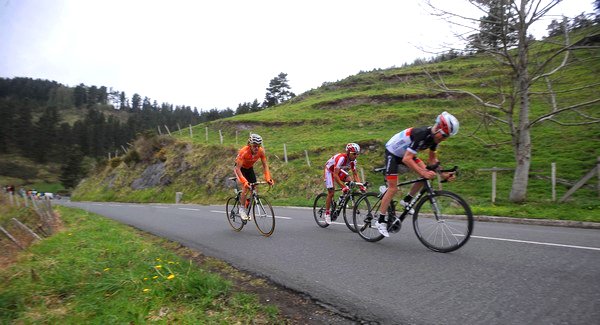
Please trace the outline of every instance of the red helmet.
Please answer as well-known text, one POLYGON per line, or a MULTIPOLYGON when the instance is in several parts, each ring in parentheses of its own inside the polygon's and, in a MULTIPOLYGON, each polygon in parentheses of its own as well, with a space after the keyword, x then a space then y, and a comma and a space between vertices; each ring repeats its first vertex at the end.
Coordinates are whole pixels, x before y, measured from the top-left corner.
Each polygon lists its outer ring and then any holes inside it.
POLYGON ((358 154, 360 153, 360 146, 358 144, 354 143, 348 143, 346 146, 346 151, 348 152, 352 152, 358 154))

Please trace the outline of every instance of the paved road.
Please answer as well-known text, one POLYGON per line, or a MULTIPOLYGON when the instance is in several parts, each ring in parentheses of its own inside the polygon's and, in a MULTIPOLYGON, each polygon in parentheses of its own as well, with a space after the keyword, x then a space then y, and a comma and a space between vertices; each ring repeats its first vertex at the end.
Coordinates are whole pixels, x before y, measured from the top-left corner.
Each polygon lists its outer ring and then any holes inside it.
POLYGON ((368 243, 339 223, 325 229, 315 226, 311 209, 276 207, 277 223, 274 235, 268 238, 261 237, 254 225, 250 223, 239 233, 233 231, 226 222, 223 206, 70 202, 60 202, 106 216, 154 234, 165 237, 229 262, 236 267, 268 278, 291 289, 304 292, 315 299, 357 319, 389 324, 598 324, 600 320, 600 230, 482 222, 476 222, 473 237, 467 245, 455 252, 447 254, 434 253, 422 246, 414 234, 409 221, 400 232, 377 243, 368 243))

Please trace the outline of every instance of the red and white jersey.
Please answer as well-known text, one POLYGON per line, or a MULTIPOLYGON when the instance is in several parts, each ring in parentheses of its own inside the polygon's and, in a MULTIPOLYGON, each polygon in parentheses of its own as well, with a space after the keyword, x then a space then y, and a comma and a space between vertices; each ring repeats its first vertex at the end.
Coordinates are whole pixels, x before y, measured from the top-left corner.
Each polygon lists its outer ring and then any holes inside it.
POLYGON ((336 167, 343 170, 347 173, 351 170, 355 172, 356 170, 356 160, 350 161, 346 153, 338 153, 330 158, 327 162, 325 166, 326 169, 333 173, 333 172, 336 167))

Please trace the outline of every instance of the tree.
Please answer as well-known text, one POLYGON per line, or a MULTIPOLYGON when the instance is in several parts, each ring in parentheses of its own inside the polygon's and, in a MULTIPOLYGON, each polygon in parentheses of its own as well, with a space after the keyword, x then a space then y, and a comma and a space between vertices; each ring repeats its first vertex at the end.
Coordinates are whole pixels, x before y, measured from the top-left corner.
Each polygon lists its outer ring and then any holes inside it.
POLYGON ((61 173, 59 179, 62 185, 66 188, 74 188, 85 173, 82 166, 83 156, 79 147, 80 146, 75 145, 67 149, 65 156, 65 162, 61 168, 61 173))
POLYGON ((276 77, 271 80, 269 84, 263 105, 265 108, 274 106, 292 98, 296 95, 290 91, 290 87, 287 78, 287 74, 282 72, 276 77))
MULTIPOLYGON (((579 46, 571 42, 565 27, 564 44, 554 47, 553 53, 548 54, 544 60, 536 61, 531 60, 529 50, 532 40, 528 35, 528 28, 546 14, 562 0, 513 0, 508 3, 516 17, 514 22, 509 19, 494 21, 498 25, 514 25, 517 37, 515 45, 504 43, 498 48, 487 46, 479 48, 485 53, 494 58, 498 65, 501 86, 493 96, 484 97, 463 89, 454 89, 447 86, 443 80, 430 77, 440 91, 467 94, 480 103, 480 108, 474 112, 482 117, 481 124, 497 123, 507 126, 507 130, 511 137, 515 163, 515 170, 509 199, 513 202, 522 202, 526 200, 528 180, 532 155, 532 146, 531 133, 534 126, 545 121, 552 122, 561 125, 576 125, 600 123, 600 117, 594 111, 593 104, 600 102, 600 97, 576 103, 566 101, 562 107, 558 103, 558 93, 554 90, 552 77, 568 65, 571 52, 580 49, 600 48, 596 46, 579 46), (546 112, 532 116, 531 103, 533 96, 543 96, 549 99, 546 112), (545 84, 547 91, 534 93, 531 87, 536 84, 545 84), (567 122, 560 119, 565 113, 569 113, 580 120, 567 122)), ((477 20, 433 6, 429 0, 429 5, 439 14, 446 17, 449 22, 465 26, 465 18, 472 22, 477 20)), ((593 84, 576 84, 567 90, 563 89, 561 93, 594 88, 593 84)), ((469 1, 482 10, 486 10, 481 1, 469 1)), ((503 33, 512 30, 508 26, 497 29, 503 33)), ((498 35, 502 39, 507 35, 498 35)))
POLYGON ((469 41, 470 47, 475 49, 479 52, 483 47, 487 47, 497 49, 503 46, 512 46, 517 42, 516 27, 516 21, 515 12, 510 5, 510 0, 473 0, 483 7, 487 7, 487 16, 481 17, 479 21, 479 32, 470 36, 469 41))

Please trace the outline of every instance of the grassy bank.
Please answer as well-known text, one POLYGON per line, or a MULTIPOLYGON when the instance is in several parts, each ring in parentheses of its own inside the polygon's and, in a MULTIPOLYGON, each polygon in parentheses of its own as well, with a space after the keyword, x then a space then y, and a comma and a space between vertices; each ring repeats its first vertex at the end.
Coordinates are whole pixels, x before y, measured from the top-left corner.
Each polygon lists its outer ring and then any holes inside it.
POLYGON ((56 207, 64 222, 64 230, 32 246, 19 256, 19 262, 0 270, 0 323, 61 323, 74 324, 91 323, 100 324, 160 322, 167 323, 283 323, 276 307, 259 303, 255 295, 234 291, 230 281, 197 265, 192 261, 174 253, 175 244, 147 235, 113 221, 76 209, 56 207))

